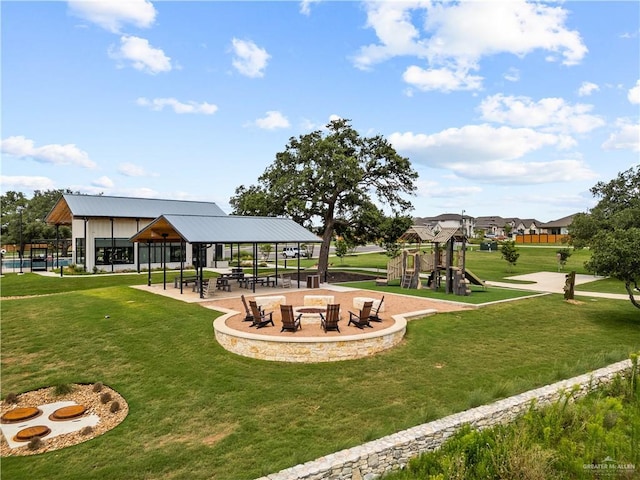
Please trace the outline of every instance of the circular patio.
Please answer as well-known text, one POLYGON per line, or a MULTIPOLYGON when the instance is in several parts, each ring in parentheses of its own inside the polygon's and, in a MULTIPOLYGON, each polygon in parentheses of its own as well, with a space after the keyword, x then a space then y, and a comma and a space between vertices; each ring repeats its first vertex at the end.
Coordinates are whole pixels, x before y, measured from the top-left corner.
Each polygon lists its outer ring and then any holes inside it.
MULTIPOLYGON (((257 329, 244 320, 245 314, 240 297, 208 302, 204 306, 226 313, 213 322, 215 337, 222 347, 241 356, 273 361, 308 363, 339 361, 367 357, 392 348, 402 341, 406 332, 407 321, 412 318, 420 318, 442 311, 458 310, 464 307, 406 295, 392 295, 385 292, 384 311, 380 315, 382 322, 371 322, 372 328, 360 329, 349 324, 349 311, 357 312, 354 302, 366 296, 379 301, 383 293, 363 290, 335 290, 331 289, 293 290, 277 293, 285 298, 285 302, 296 307, 305 306, 305 296, 333 296, 333 302, 341 305, 340 331, 324 332, 319 322, 302 320, 302 330, 281 332, 282 323, 279 308, 272 308, 275 326, 269 326, 257 329)), ((254 296, 246 295, 247 300, 253 300, 254 296)))

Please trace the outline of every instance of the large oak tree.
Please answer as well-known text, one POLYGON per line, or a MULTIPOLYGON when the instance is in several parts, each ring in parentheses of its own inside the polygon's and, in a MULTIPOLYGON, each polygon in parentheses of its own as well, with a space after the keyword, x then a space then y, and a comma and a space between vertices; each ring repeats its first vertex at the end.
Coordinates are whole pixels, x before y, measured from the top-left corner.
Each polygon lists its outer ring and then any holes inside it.
POLYGON ((576 247, 590 247, 592 254, 586 266, 589 270, 601 275, 611 276, 625 282, 625 287, 633 305, 640 309, 640 302, 634 297, 634 291, 638 293, 638 281, 640 277, 640 165, 620 173, 618 177, 607 183, 599 182, 591 190, 592 194, 600 199, 597 205, 587 214, 579 214, 574 217, 570 230, 573 242, 576 247))
POLYGON ((396 213, 403 213, 411 209, 413 205, 403 196, 414 193, 417 175, 408 159, 399 155, 387 140, 381 136, 363 137, 351 127, 349 120, 341 119, 329 122, 325 131, 319 130, 291 139, 283 152, 277 153, 274 163, 259 177, 257 185, 238 187, 230 201, 236 215, 246 215, 287 216, 308 228, 320 224, 322 241, 319 258, 318 271, 323 277, 327 270, 329 250, 337 217, 348 221, 357 219, 360 212, 370 211, 375 199, 396 213))

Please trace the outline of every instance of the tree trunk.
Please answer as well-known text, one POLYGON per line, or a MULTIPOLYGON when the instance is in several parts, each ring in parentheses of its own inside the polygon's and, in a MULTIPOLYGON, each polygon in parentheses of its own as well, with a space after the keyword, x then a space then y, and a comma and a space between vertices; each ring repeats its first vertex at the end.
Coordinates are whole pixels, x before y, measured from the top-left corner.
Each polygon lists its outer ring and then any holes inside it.
POLYGON ((625 282, 625 287, 628 293, 631 302, 635 307, 640 309, 640 303, 635 299, 632 288, 631 287, 631 283, 632 282, 629 281, 625 282))
POLYGON ((329 251, 334 229, 334 220, 332 216, 325 221, 325 229, 322 236, 322 243, 320 249, 318 264, 318 274, 321 282, 326 282, 328 266, 329 251))

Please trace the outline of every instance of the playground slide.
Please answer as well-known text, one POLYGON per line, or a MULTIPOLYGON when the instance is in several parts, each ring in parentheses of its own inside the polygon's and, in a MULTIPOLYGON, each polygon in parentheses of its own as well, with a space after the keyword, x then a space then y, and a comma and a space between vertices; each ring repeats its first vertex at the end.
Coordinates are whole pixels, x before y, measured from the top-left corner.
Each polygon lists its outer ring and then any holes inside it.
POLYGON ((483 286, 485 285, 485 282, 479 278, 479 277, 469 270, 465 268, 465 277, 473 284, 483 286))

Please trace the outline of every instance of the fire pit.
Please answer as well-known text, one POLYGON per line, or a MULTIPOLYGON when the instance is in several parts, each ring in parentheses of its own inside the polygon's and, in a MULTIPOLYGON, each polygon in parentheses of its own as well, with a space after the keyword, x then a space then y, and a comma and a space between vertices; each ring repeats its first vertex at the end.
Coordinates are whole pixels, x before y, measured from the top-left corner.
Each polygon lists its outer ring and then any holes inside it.
POLYGON ((296 317, 301 313, 301 320, 305 323, 320 323, 321 318, 319 314, 326 312, 326 308, 318 307, 301 306, 299 307, 294 307, 294 314, 296 317))

